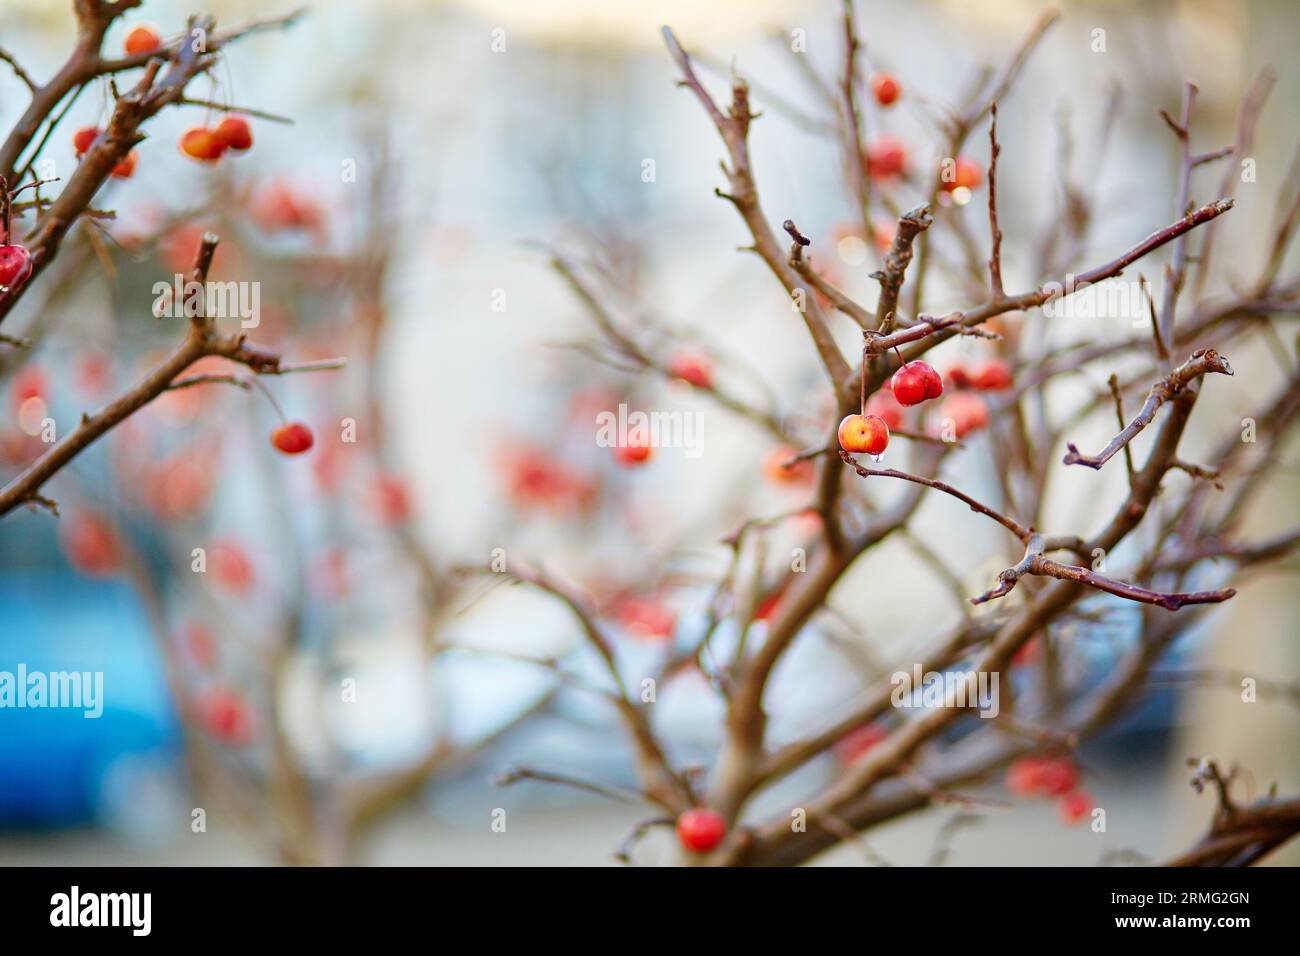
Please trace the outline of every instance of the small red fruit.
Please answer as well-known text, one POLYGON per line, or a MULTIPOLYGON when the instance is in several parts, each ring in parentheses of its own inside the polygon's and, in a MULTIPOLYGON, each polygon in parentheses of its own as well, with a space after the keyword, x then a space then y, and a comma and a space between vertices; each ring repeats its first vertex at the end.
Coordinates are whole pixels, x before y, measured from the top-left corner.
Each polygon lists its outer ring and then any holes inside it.
POLYGON ((79 128, 73 135, 73 143, 75 152, 79 158, 87 152, 101 133, 101 129, 91 126, 79 128))
POLYGON ((901 91, 899 83, 890 73, 878 72, 871 76, 871 88, 876 101, 882 106, 890 106, 898 99, 901 91))
POLYGON ((398 524, 410 518, 412 511, 409 488, 403 478, 393 475, 379 475, 375 481, 375 502, 381 521, 388 525, 398 524))
POLYGON ((232 746, 243 746, 249 743, 252 737, 252 723, 249 709, 242 696, 233 691, 220 688, 213 688, 204 693, 197 702, 200 721, 207 732, 222 742, 232 746))
POLYGON ((244 594, 251 589, 254 577, 253 565, 249 556, 239 545, 231 543, 223 543, 210 548, 209 559, 210 569, 217 584, 227 591, 236 594, 244 594))
POLYGON ((615 457, 618 463, 626 467, 632 467, 640 465, 649 460, 653 452, 652 446, 643 439, 634 439, 630 437, 627 442, 615 447, 615 457))
POLYGON ((115 165, 110 174, 115 178, 124 179, 131 178, 135 170, 138 160, 138 154, 136 150, 131 150, 124 159, 115 165))
POLYGON ((1079 780, 1079 773, 1077 767, 1071 758, 1064 756, 1046 759, 1040 767, 1039 778, 1043 792, 1048 795, 1057 796, 1065 794, 1077 787, 1079 780))
POLYGON ((723 840, 727 828, 725 819, 718 812, 705 808, 692 808, 682 813, 677 819, 677 832, 679 840, 683 847, 692 852, 700 853, 707 852, 717 847, 723 840))
POLYGON ((802 458, 787 468, 786 464, 794 459, 798 453, 795 449, 785 445, 778 445, 769 452, 764 460, 763 469, 766 478, 777 485, 803 485, 812 482, 815 477, 815 469, 811 461, 802 458))
POLYGON ((841 446, 846 452, 881 455, 889 443, 889 427, 881 417, 874 415, 849 415, 842 420, 838 429, 838 438, 841 446))
POLYGON ((213 163, 220 158, 226 147, 225 142, 216 135, 215 131, 205 127, 193 127, 183 133, 179 142, 179 148, 183 154, 200 162, 213 163))
POLYGON ((90 513, 83 513, 70 518, 64 530, 64 542, 70 562, 75 569, 88 576, 103 576, 113 574, 120 566, 121 558, 120 544, 115 532, 108 522, 100 516, 90 513))
POLYGON ((686 382, 695 387, 707 389, 712 387, 712 364, 708 357, 697 353, 683 352, 674 357, 670 363, 669 370, 674 377, 686 382))
POLYGON ((941 177, 940 189, 949 192, 961 187, 973 190, 979 187, 983 181, 983 170, 977 162, 965 156, 958 156, 953 164, 950 171, 946 166, 941 177))
POLYGON ((970 376, 970 386, 976 389, 991 391, 1002 391, 1012 388, 1014 381, 1012 373, 1007 363, 999 359, 991 359, 981 364, 972 370, 970 376))
POLYGON ((49 394, 49 380, 45 372, 40 366, 32 364, 25 366, 16 373, 10 385, 12 406, 15 410, 28 400, 34 398, 44 399, 49 394))
POLYGON ((31 275, 33 268, 33 260, 29 251, 23 246, 15 244, 13 245, 0 245, 0 294, 15 290, 31 275))
POLYGON ((834 752, 841 765, 850 766, 871 749, 888 737, 888 731, 876 722, 857 727, 834 745, 834 752))
POLYGON ((899 175, 904 171, 907 159, 906 145, 898 138, 883 134, 868 146, 866 160, 868 174, 874 178, 886 178, 899 175))
POLYGON ((619 601, 614 610, 614 615, 624 629, 636 636, 650 638, 669 638, 673 636, 676 626, 676 614, 661 602, 652 598, 638 597, 626 597, 619 601))
POLYGON ((885 422, 891 432, 903 428, 903 408, 894 397, 891 390, 883 389, 867 399, 865 414, 877 416, 885 422))
POLYGON ((969 433, 987 426, 989 419, 989 412, 987 404, 979 395, 968 392, 958 392, 947 398, 939 410, 940 420, 952 420, 955 437, 959 440, 969 433))
POLYGON ((934 368, 921 360, 906 364, 895 373, 891 380, 891 389, 896 400, 905 407, 910 407, 925 401, 939 397, 943 392, 942 378, 934 368))
POLYGON ((964 365, 958 363, 950 367, 946 372, 946 376, 950 384, 955 388, 961 389, 970 387, 972 383, 970 373, 964 365))
POLYGON ((278 450, 287 455, 294 455, 303 453, 310 449, 314 442, 314 437, 312 432, 306 424, 299 422, 291 422, 280 426, 274 430, 271 436, 271 443, 278 450))
POLYGON ((1095 807, 1096 803, 1093 797, 1085 791, 1079 789, 1075 789, 1063 795, 1059 804, 1060 813, 1067 824, 1077 824, 1087 818, 1095 807))
POLYGON ((128 56, 135 56, 151 52, 158 49, 161 45, 161 36, 154 27, 147 25, 143 25, 133 28, 127 35, 124 45, 125 51, 128 56))
POLYGON ((251 129, 247 120, 240 116, 228 115, 220 121, 213 132, 219 141, 227 148, 241 152, 249 149, 253 144, 251 129))

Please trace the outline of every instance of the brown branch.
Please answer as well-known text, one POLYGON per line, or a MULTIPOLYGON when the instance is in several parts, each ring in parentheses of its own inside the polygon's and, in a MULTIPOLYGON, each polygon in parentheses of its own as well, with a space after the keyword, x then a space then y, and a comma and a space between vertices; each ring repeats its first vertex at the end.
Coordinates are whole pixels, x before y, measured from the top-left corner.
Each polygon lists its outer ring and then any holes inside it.
MULTIPOLYGON (((1185 280, 1187 259, 1187 239, 1185 234, 1178 237, 1174 244, 1173 264, 1167 269, 1159 318, 1160 338, 1165 342, 1174 342, 1175 311, 1178 297, 1185 280)), ((1197 88, 1193 83, 1185 83, 1180 122, 1175 124, 1166 113, 1161 114, 1180 140, 1182 151, 1182 168, 1180 178, 1176 212, 1180 214, 1186 214, 1190 200, 1190 181, 1195 165, 1190 147, 1190 128, 1197 88)))
MULTIPOLYGON (((84 415, 75 429, 55 444, 0 491, 0 517, 26 503, 41 503, 40 489, 59 471, 108 431, 165 392, 178 376, 199 359, 208 356, 220 356, 244 365, 258 374, 274 374, 280 365, 279 356, 248 344, 243 333, 223 334, 217 329, 215 322, 200 309, 192 319, 185 340, 138 383, 94 415, 84 415)), ((219 239, 209 232, 203 236, 189 280, 202 285, 206 280, 209 267, 219 239)))
POLYGON ((717 193, 732 203, 750 231, 754 249, 792 298, 799 300, 800 312, 824 367, 840 400, 851 394, 844 385, 850 374, 850 370, 834 339, 812 289, 790 265, 762 210, 752 172, 747 140, 749 127, 754 116, 750 109, 748 88, 742 79, 734 79, 732 89, 732 103, 725 116, 696 76, 689 57, 677 40, 671 29, 665 26, 662 31, 666 45, 683 78, 679 84, 690 89, 700 101, 726 145, 731 165, 723 167, 728 179, 730 193, 717 193))
POLYGON ((996 184, 997 161, 1001 150, 997 140, 997 108, 995 103, 991 108, 990 139, 991 158, 988 173, 988 211, 992 244, 989 262, 990 278, 990 296, 994 301, 1005 297, 1002 278, 1001 259, 1001 246, 1003 235, 998 224, 996 184))
POLYGON ((888 252, 885 257, 883 270, 872 273, 872 277, 880 281, 881 289, 876 312, 876 329, 886 337, 895 323, 899 295, 904 279, 905 271, 913 256, 913 244, 917 237, 932 225, 933 221, 928 204, 923 204, 900 215, 896 232, 888 252))
POLYGON ((923 485, 941 491, 962 501, 973 511, 990 517, 1011 532, 1022 542, 1028 542, 1035 533, 1032 529, 974 499, 950 485, 943 482, 893 469, 872 469, 862 466, 848 453, 841 450, 839 454, 841 459, 861 477, 893 477, 923 485))
POLYGON ((1085 568, 1053 561, 1042 556, 1042 540, 1037 535, 1031 541, 1021 562, 999 574, 999 584, 992 589, 971 599, 972 604, 979 605, 1003 596, 1013 590, 1021 578, 1027 575, 1050 577, 1082 584, 1134 602, 1149 604, 1173 611, 1189 605, 1219 603, 1235 596, 1237 590, 1230 588, 1207 591, 1179 593, 1161 593, 1115 580, 1085 568))
POLYGON ((1160 407, 1188 387, 1191 382, 1209 373, 1233 375, 1233 371, 1225 358, 1213 349, 1202 349, 1194 352, 1190 358, 1167 376, 1152 386, 1144 405, 1135 418, 1096 456, 1082 456, 1074 444, 1068 444, 1068 451, 1063 460, 1064 464, 1079 464, 1098 470, 1119 450, 1126 447, 1131 440, 1151 423, 1160 407))
POLYGON ((1198 769, 1191 782, 1198 793, 1211 785, 1217 796, 1217 806, 1209 831, 1193 848, 1163 864, 1167 867, 1231 867, 1252 865, 1300 832, 1300 796, 1281 800, 1272 794, 1246 807, 1235 805, 1228 790, 1236 772, 1224 776, 1214 760, 1191 758, 1188 763, 1198 769))

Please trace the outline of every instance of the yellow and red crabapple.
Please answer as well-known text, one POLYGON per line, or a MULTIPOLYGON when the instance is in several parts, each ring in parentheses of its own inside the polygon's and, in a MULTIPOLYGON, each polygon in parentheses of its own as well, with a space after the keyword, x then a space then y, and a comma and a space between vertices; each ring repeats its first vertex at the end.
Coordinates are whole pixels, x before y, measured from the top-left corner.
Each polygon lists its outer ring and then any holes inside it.
POLYGON ((841 422, 838 429, 838 440, 844 451, 851 453, 864 453, 876 456, 882 454, 888 444, 890 435, 888 425, 881 417, 874 415, 862 415, 852 414, 845 417, 841 422))
POLYGON ((922 361, 913 361, 902 366, 892 377, 890 384, 893 395, 900 405, 910 407, 925 401, 937 398, 943 393, 943 379, 932 366, 922 361))
POLYGON ((689 851, 699 853, 707 852, 715 848, 721 843, 727 832, 726 822, 722 815, 713 810, 705 808, 693 808, 683 812, 677 819, 676 830, 681 845, 689 851))
POLYGON ((225 142, 217 135, 215 131, 206 127, 192 127, 184 132, 179 141, 179 149, 185 155, 200 162, 213 163, 220 159, 226 148, 225 142))

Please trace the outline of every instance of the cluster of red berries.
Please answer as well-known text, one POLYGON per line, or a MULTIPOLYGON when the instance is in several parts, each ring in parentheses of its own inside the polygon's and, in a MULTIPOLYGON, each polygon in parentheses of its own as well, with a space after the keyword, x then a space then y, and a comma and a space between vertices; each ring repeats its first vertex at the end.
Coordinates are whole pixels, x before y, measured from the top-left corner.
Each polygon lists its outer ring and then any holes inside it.
MULTIPOLYGON (((890 429, 885 417, 864 408, 864 413, 847 415, 839 424, 838 437, 843 450, 850 453, 864 453, 878 456, 883 453, 889 442, 890 429)), ((922 360, 903 364, 892 378, 890 384, 893 400, 898 406, 910 407, 938 397, 943 394, 943 380, 935 369, 922 360)), ((901 416, 894 419, 901 425, 901 416)))
POLYGON ((1007 774, 1007 787, 1013 793, 1020 796, 1058 798, 1061 815, 1067 823, 1077 823, 1085 819, 1096 805, 1092 796, 1079 787, 1079 771, 1073 760, 1066 756, 1028 756, 1015 761, 1009 768, 1007 774))
POLYGON ((237 115, 227 115, 214 127, 193 127, 182 134, 179 143, 180 151, 188 157, 204 163, 216 163, 227 150, 242 152, 251 148, 253 144, 251 128, 247 120, 237 115))

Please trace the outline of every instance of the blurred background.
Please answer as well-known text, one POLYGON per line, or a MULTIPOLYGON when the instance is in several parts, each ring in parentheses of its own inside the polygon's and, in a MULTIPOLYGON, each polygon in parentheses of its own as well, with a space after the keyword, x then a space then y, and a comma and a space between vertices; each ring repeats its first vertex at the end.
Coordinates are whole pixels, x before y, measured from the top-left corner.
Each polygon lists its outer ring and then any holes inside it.
MULTIPOLYGON (((631 786, 631 761, 614 714, 585 687, 601 676, 571 617, 554 598, 454 569, 517 560, 575 581, 603 609, 629 678, 700 629, 711 584, 731 557, 721 539, 746 519, 806 505, 809 485, 771 476, 772 436, 676 382, 592 360, 592 318, 551 260, 591 262, 655 349, 718 354, 717 378, 815 442, 829 409, 817 360, 784 295, 752 254, 735 211, 712 195, 724 149, 693 96, 679 88, 658 27, 670 23, 720 98, 731 67, 754 83, 753 166, 769 220, 795 219, 846 292, 875 300, 836 148, 815 119, 825 112, 804 66, 833 83, 843 57, 839 2, 393 1, 313 3, 302 22, 231 46, 205 97, 293 118, 292 125, 254 118, 255 148, 208 169, 185 159, 173 144, 209 111, 169 109, 150 126, 135 175, 98 198, 117 218, 80 229, 4 329, 36 341, 30 353, 1 355, 0 479, 40 453, 39 421, 73 422, 126 387, 179 336, 175 320, 152 317, 153 284, 187 268, 203 228, 222 235, 215 275, 260 283, 261 320, 251 337, 296 362, 347 356, 345 369, 267 379, 274 400, 318 435, 310 454, 283 459, 267 443, 278 415, 261 391, 212 384, 169 393, 80 457, 50 485, 64 516, 22 511, 0 520, 0 669, 103 671, 105 713, 0 710, 0 863, 604 864, 646 810, 566 788, 492 782, 520 762, 631 786), (634 469, 591 441, 594 413, 620 405, 698 415, 702 454, 667 448, 634 469), (807 53, 791 55, 791 31, 804 31, 807 53), (185 782, 205 779, 203 804, 185 782)), ((1257 181, 1238 186, 1238 208, 1221 223, 1214 284, 1226 285, 1260 257, 1297 138, 1296 7, 1284 1, 1130 2, 1057 3, 1064 14, 999 110, 1000 204, 1007 289, 1028 289, 1063 177, 1095 188, 1100 200, 1079 271, 1109 259, 1176 215, 1177 148, 1156 109, 1176 114, 1184 78, 1199 85, 1195 141, 1206 150, 1231 143, 1238 102, 1261 66, 1274 64, 1278 84, 1256 134, 1257 181), (1096 131, 1115 119, 1103 162, 1096 131)), ((1062 827, 1052 806, 1022 802, 982 811, 967 825, 941 806, 872 831, 865 842, 886 862, 967 864, 1077 864, 1162 858, 1187 846, 1205 827, 1213 805, 1188 787, 1184 757, 1208 753, 1250 768, 1255 792, 1300 790, 1300 736, 1293 699, 1243 703, 1230 687, 1154 687, 1138 710, 1081 754, 1090 790, 1108 811, 1108 833, 1062 827)), ((955 622, 962 611, 906 543, 892 541, 858 563, 770 688, 776 740, 819 727, 862 687, 863 674, 955 622)), ((984 67, 1003 63, 1045 3, 909 1, 858 5, 867 63, 898 75, 908 97, 883 123, 919 158, 938 150, 932 104, 956 104, 984 67)), ((1297 662, 1294 566, 1259 575, 1177 648, 1181 666, 1238 669, 1294 684, 1297 662)), ((678 763, 709 765, 722 707, 705 678, 687 668, 660 688, 654 715, 678 763)), ((977 594, 1009 561, 978 515, 927 501, 916 524, 977 594)), ((0 41, 39 78, 54 72, 72 42, 72 16, 57 0, 7 0, 0 41)), ((1214 446, 1283 374, 1265 349, 1231 354, 1238 377, 1198 407, 1185 457, 1214 446)), ((1121 500, 1123 475, 1070 468, 1052 488, 1055 529, 1089 531, 1121 500)), ((104 121, 107 87, 84 92, 47 152, 59 169, 74 163, 70 130, 104 121)), ((1260 533, 1296 524, 1294 454, 1271 476, 1260 533)), ((139 21, 174 34, 194 10, 183 0, 150 0, 109 34, 110 49, 139 21)), ((770 811, 829 778, 843 754, 829 754, 758 802, 770 811)), ((972 305, 962 283, 932 268, 926 312, 972 305)), ((992 487, 993 443, 976 438, 965 453, 969 491, 992 487)), ((24 86, 0 69, 0 125, 9 128, 27 103, 24 86)), ((281 12, 263 2, 206 2, 222 25, 281 12)), ((1100 341, 1131 334, 1128 320, 1098 319, 1065 333, 1100 341)), ((664 830, 637 845, 638 863, 673 859, 664 830)), ((816 532, 796 520, 772 539, 773 555, 816 532)), ((1100 448, 1114 425, 1098 415, 1077 436, 1100 448)), ((940 357, 979 356, 980 341, 945 343, 940 357)), ((983 190, 964 212, 983 243, 983 190)), ((861 854, 841 846, 822 861, 860 865, 861 854)), ((983 164, 989 147, 982 129, 968 148, 983 164)), ((848 322, 836 330, 850 355, 858 333, 848 322)), ((1193 191, 1208 202, 1217 170, 1193 191)))

